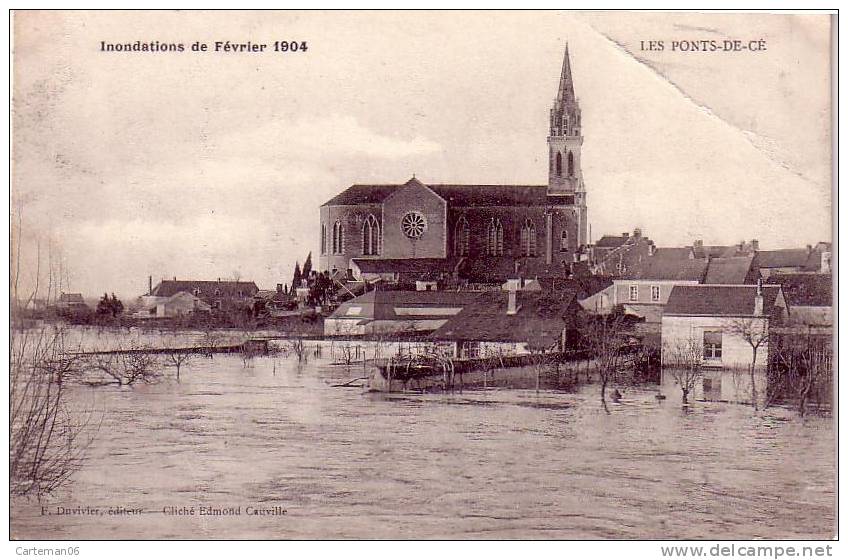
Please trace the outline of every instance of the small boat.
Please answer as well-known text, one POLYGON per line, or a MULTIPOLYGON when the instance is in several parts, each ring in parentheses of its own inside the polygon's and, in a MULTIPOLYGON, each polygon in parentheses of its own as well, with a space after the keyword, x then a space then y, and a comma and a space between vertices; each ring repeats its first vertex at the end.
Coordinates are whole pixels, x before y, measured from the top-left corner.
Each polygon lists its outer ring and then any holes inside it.
POLYGON ((655 398, 658 400, 664 400, 667 398, 664 394, 660 393, 659 393, 655 395, 655 398))

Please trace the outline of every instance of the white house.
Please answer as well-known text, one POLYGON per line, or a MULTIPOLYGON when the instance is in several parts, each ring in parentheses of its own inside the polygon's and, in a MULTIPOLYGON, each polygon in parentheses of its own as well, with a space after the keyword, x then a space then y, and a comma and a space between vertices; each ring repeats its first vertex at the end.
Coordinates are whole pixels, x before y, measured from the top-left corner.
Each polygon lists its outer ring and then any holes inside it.
MULTIPOLYGON (((695 389, 696 398, 741 402, 750 401, 751 390, 748 369, 752 363, 754 354, 753 344, 758 344, 755 367, 758 397, 763 397, 765 390, 765 374, 769 356, 768 335, 772 326, 785 324, 789 317, 789 309, 780 285, 714 285, 676 286, 671 292, 662 317, 662 340, 664 365, 669 364, 673 350, 694 342, 701 349, 704 372, 702 386, 695 389)), ((672 383, 669 370, 664 367, 663 384, 672 383)))

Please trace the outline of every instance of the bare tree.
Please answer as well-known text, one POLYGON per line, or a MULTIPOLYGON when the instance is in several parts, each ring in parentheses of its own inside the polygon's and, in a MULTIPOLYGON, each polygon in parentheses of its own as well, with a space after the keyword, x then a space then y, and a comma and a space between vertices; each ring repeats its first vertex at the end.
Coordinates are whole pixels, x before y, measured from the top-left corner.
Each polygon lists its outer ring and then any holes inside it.
POLYGON ((178 382, 180 380, 181 367, 189 364, 192 359, 196 356, 196 351, 191 348, 176 347, 169 350, 164 357, 165 362, 176 369, 176 376, 178 382))
POLYGON ((824 337, 817 337, 809 334, 793 345, 787 337, 774 337, 771 342, 773 359, 769 369, 769 404, 780 397, 790 397, 795 400, 800 415, 805 416, 810 401, 815 401, 818 406, 832 397, 833 354, 830 341, 824 337))
POLYGON ((610 315, 590 316, 581 329, 585 346, 595 361, 595 367, 601 383, 601 400, 606 410, 606 389, 610 384, 627 382, 627 356, 628 352, 626 330, 626 320, 623 315, 617 314, 610 315))
POLYGON ((122 354, 122 367, 126 385, 131 385, 139 381, 146 383, 153 383, 159 380, 161 373, 158 368, 158 360, 156 355, 143 349, 138 349, 122 354))
POLYGON ((284 352, 287 353, 291 352, 296 355, 299 363, 305 363, 308 359, 305 344, 302 336, 298 336, 294 338, 286 340, 284 347, 284 352))
POLYGON ((157 357, 147 348, 131 343, 128 348, 120 348, 106 352, 101 352, 88 355, 85 364, 89 370, 94 370, 105 374, 119 385, 132 385, 140 381, 146 383, 153 383, 159 380, 161 373, 157 357))
POLYGON ((750 381, 751 400, 754 410, 758 410, 758 395, 756 385, 756 371, 758 355, 761 348, 768 345, 769 337, 769 333, 766 320, 758 319, 740 319, 732 320, 728 328, 728 332, 741 338, 752 348, 752 355, 748 370, 750 381))
POLYGON ((64 380, 75 374, 78 367, 78 359, 65 349, 64 334, 57 328, 50 332, 43 329, 36 332, 12 330, 10 334, 10 422, 9 426, 10 444, 10 495, 40 495, 50 493, 62 486, 82 464, 85 450, 93 435, 88 429, 92 414, 70 409, 66 400, 64 380), (83 436, 90 434, 88 440, 83 436))
POLYGON ((663 344, 664 366, 671 366, 668 370, 673 378, 680 386, 682 393, 682 404, 688 404, 688 396, 693 390, 696 384, 702 377, 703 347, 702 342, 693 335, 691 335, 685 339, 677 339, 674 344, 669 343, 663 344))
MULTIPOLYGON (((89 429, 92 413, 81 410, 71 410, 66 398, 66 382, 80 372, 79 343, 72 352, 66 343, 66 330, 60 327, 33 329, 19 329, 13 320, 9 336, 9 468, 10 496, 35 495, 39 497, 59 489, 82 464, 85 451, 95 432, 89 429)), ((10 302, 13 313, 19 313, 38 297, 41 272, 40 240, 37 240, 35 281, 32 291, 23 300, 19 293, 21 268, 22 208, 19 203, 16 218, 10 231, 12 255, 10 255, 10 302)), ((53 288, 53 263, 50 255, 47 292, 48 300, 53 288)))

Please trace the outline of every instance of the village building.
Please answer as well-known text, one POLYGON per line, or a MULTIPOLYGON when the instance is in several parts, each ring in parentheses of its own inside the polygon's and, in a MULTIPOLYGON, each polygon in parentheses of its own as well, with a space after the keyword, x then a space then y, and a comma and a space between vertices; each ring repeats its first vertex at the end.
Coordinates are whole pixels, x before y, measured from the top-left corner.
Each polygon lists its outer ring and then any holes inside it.
MULTIPOLYGON (((148 293, 140 298, 141 307, 148 310, 161 304, 165 304, 174 296, 182 292, 186 292, 203 302, 213 310, 240 310, 252 308, 254 297, 259 291, 255 283, 251 281, 235 281, 218 279, 214 281, 188 280, 163 280, 153 288, 152 277, 149 281, 148 293)), ((181 305, 175 304, 175 308, 181 305)))
POLYGON ((576 321, 582 310, 577 300, 577 290, 555 293, 546 291, 518 290, 518 281, 513 281, 512 287, 506 291, 483 292, 432 334, 429 338, 441 344, 449 343, 453 345, 453 354, 460 358, 520 355, 538 351, 563 350, 567 345, 570 328, 576 327, 576 321))
POLYGON ((654 255, 656 250, 654 242, 650 239, 642 235, 641 229, 637 228, 631 234, 626 232, 618 236, 605 235, 589 248, 590 271, 594 274, 601 275, 622 276, 627 274, 637 267, 646 259, 654 255))
POLYGON ((569 264, 581 259, 587 244, 587 201, 581 161, 583 139, 581 111, 575 93, 568 50, 566 47, 557 94, 550 111, 548 142, 548 184, 542 185, 430 184, 414 177, 403 184, 356 184, 320 206, 320 269, 324 271, 349 271, 348 276, 361 278, 412 279, 423 272, 453 276, 468 282, 503 282, 513 273, 528 277, 544 273, 555 274, 570 270, 569 264))
POLYGON ((210 305, 197 296, 187 291, 180 291, 169 297, 160 296, 153 300, 147 300, 147 305, 133 316, 140 319, 155 318, 175 318, 185 316, 193 313, 208 312, 212 309, 210 305))
POLYGON ((56 300, 55 305, 57 312, 61 315, 70 315, 85 314, 91 311, 91 309, 86 303, 81 293, 68 293, 62 292, 56 300))
POLYGON ((766 281, 773 274, 816 273, 831 273, 831 244, 822 242, 815 246, 809 245, 805 248, 797 249, 784 249, 759 252, 759 264, 762 276, 766 281))
POLYGON ((644 318, 647 323, 659 324, 666 304, 674 287, 679 286, 706 284, 756 284, 759 277, 756 254, 740 256, 713 258, 677 258, 680 256, 659 250, 652 256, 644 260, 621 278, 614 278, 612 286, 581 302, 586 309, 598 313, 609 313, 614 306, 622 305, 625 313, 644 318))
MULTIPOLYGON (((693 359, 699 358, 705 371, 702 385, 696 389, 696 398, 741 402, 751 402, 751 387, 748 369, 754 362, 756 383, 760 399, 764 394, 769 352, 767 337, 771 330, 787 323, 790 316, 790 309, 780 285, 764 285, 760 283, 753 285, 681 285, 673 287, 662 316, 662 344, 664 365, 672 365, 674 352, 691 344, 700 350, 700 356, 692 355, 693 359), (754 361, 754 351, 752 345, 762 339, 754 361)), ((673 383, 666 367, 663 371, 663 384, 673 383)))
POLYGON ((372 290, 342 303, 324 322, 324 335, 329 336, 392 335, 396 334, 413 335, 431 332, 445 324, 449 318, 457 314, 479 294, 474 292, 372 290))

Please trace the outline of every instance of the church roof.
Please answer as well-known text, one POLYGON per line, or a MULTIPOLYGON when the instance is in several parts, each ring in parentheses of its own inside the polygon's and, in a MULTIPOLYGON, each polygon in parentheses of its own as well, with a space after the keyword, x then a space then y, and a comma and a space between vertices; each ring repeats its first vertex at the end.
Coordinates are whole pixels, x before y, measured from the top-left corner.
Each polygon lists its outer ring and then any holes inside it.
POLYGON ((389 272, 398 273, 405 273, 409 274, 433 272, 452 272, 456 267, 458 259, 430 258, 390 259, 376 258, 354 258, 352 260, 362 273, 385 273, 389 272))
MULTIPOLYGON (((427 184, 427 186, 453 206, 528 206, 543 205, 547 203, 547 185, 486 185, 454 184, 427 184)), ((380 204, 395 190, 407 184, 355 184, 326 202, 323 206, 344 206, 362 204, 380 204)))

